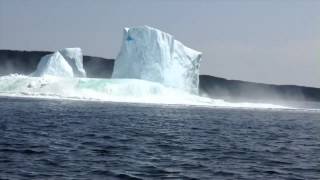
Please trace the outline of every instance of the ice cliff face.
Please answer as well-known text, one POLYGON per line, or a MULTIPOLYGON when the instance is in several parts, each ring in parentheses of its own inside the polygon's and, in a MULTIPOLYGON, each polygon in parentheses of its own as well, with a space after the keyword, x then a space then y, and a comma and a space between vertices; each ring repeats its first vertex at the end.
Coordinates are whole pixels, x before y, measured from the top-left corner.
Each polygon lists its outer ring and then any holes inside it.
POLYGON ((83 67, 83 59, 82 52, 80 48, 67 48, 60 50, 55 52, 55 53, 42 57, 39 63, 35 72, 30 75, 34 76, 48 76, 69 77, 86 77, 86 73, 83 67))
POLYGON ((72 67, 74 74, 75 77, 86 77, 86 73, 83 67, 83 59, 82 50, 79 48, 66 48, 58 51, 61 53, 61 54, 69 64, 72 67))
POLYGON ((38 77, 47 76, 52 76, 69 77, 73 77, 73 71, 71 67, 61 54, 59 52, 55 52, 55 53, 47 55, 41 58, 40 62, 39 63, 35 72, 30 75, 38 77))
POLYGON ((199 76, 199 72, 201 57, 201 53, 185 46, 179 41, 175 40, 173 36, 157 29, 146 26, 141 27, 125 28, 122 47, 116 59, 112 78, 130 78, 147 80, 157 82, 169 87, 177 88, 192 93, 198 93, 199 76))

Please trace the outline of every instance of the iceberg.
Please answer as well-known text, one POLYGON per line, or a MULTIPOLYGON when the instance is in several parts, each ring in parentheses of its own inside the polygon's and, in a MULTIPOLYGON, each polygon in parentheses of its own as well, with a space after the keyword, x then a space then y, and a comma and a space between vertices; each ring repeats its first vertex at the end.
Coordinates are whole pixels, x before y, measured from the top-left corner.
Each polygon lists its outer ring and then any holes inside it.
POLYGON ((199 73, 199 69, 201 58, 201 53, 187 47, 177 40, 171 35, 156 29, 146 26, 141 27, 125 28, 122 47, 116 59, 113 74, 111 79, 92 78, 81 78, 87 76, 83 66, 83 60, 81 48, 66 48, 42 57, 35 72, 30 75, 34 77, 15 74, 7 76, 0 76, 0 96, 4 96, 63 99, 102 101, 123 102, 165 104, 198 105, 205 106, 251 108, 288 108, 282 106, 267 104, 239 103, 230 103, 223 100, 213 99, 198 96, 199 73))
POLYGON ((55 53, 47 55, 41 58, 41 59, 37 67, 36 71, 31 74, 33 76, 37 77, 50 76, 67 77, 72 78, 73 76, 73 71, 71 67, 65 59, 59 52, 55 52, 55 53))
POLYGON ((35 72, 30 75, 35 76, 49 76, 70 77, 86 77, 86 73, 83 67, 83 59, 82 50, 79 48, 64 48, 52 54, 42 57, 39 63, 35 72))
POLYGON ((150 81, 157 82, 165 86, 182 90, 194 94, 198 94, 199 78, 199 70, 202 53, 187 47, 177 40, 171 35, 154 28, 147 26, 140 27, 126 28, 124 30, 122 46, 120 51, 115 61, 114 70, 111 78, 140 79, 150 81))
POLYGON ((67 48, 59 50, 60 54, 62 55, 72 68, 74 73, 74 76, 77 77, 86 77, 86 73, 83 67, 83 57, 81 48, 67 48))

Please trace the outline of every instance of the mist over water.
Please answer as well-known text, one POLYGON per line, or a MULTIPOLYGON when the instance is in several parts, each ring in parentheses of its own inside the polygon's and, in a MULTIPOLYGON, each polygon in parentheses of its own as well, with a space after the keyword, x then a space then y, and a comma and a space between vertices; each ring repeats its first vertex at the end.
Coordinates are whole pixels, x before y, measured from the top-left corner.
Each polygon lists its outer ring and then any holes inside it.
POLYGON ((0 76, 0 95, 5 96, 12 96, 57 99, 68 99, 88 101, 101 101, 124 102, 141 103, 164 104, 196 105, 203 106, 219 107, 242 108, 276 108, 287 109, 293 107, 271 104, 241 102, 233 103, 218 99, 212 99, 191 94, 172 88, 165 87, 158 83, 141 80, 127 79, 109 79, 87 78, 63 78, 46 76, 48 77, 32 77, 21 75, 0 76))

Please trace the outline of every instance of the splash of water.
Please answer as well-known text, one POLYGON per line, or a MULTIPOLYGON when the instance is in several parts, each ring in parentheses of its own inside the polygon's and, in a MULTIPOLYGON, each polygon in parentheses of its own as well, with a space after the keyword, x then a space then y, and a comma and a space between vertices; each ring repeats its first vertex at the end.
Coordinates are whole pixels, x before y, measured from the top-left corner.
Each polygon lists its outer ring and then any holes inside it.
POLYGON ((64 78, 51 76, 39 77, 32 77, 21 75, 0 76, 0 95, 5 96, 16 96, 23 97, 63 99, 103 101, 120 102, 148 103, 161 104, 199 105, 202 106, 226 107, 237 108, 289 108, 287 107, 270 104, 246 103, 232 103, 221 100, 208 98, 190 94, 180 90, 166 87, 158 83, 143 80, 133 79, 109 79, 87 78, 64 78))

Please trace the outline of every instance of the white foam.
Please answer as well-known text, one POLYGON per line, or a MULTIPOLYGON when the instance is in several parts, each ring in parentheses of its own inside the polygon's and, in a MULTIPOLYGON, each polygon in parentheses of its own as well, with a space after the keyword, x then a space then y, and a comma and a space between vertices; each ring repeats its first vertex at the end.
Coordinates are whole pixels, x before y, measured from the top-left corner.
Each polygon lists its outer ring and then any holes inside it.
POLYGON ((158 83, 135 79, 105 79, 83 78, 71 78, 49 77, 32 77, 20 75, 0 76, 0 95, 7 96, 30 97, 61 99, 69 99, 80 100, 121 102, 142 103, 165 104, 195 105, 200 106, 216 107, 239 108, 247 108, 280 109, 288 109, 288 107, 270 104, 256 103, 232 103, 221 100, 202 97, 194 95, 175 89, 166 87, 158 83))

